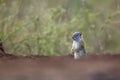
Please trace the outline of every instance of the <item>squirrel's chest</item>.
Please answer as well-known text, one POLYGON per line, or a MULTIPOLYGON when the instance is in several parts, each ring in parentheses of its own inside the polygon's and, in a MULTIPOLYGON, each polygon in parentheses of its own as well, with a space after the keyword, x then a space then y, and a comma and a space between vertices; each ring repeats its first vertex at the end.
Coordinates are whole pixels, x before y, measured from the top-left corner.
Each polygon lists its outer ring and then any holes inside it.
POLYGON ((80 47, 80 42, 74 41, 73 42, 73 48, 76 49, 80 47))

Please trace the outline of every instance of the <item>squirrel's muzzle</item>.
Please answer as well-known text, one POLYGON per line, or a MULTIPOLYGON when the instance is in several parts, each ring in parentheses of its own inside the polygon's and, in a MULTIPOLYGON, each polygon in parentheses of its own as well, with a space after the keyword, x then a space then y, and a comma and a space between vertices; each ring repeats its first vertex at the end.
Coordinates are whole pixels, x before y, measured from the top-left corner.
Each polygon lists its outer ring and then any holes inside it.
POLYGON ((72 36, 72 39, 75 40, 74 36, 72 36))

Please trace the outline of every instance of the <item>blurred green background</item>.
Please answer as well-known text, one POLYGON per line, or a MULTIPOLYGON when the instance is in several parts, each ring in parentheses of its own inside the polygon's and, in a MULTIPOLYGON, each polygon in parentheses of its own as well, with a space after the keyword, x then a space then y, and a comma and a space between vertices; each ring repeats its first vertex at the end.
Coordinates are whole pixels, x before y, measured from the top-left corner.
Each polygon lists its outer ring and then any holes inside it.
POLYGON ((104 52, 108 52, 113 54, 118 53, 120 52, 120 4, 120 0, 0 0, 0 38, 3 40, 5 48, 6 48, 7 52, 18 55, 62 55, 69 54, 71 50, 72 41, 71 36, 75 31, 80 31, 83 33, 87 52, 90 54, 95 53, 104 52))

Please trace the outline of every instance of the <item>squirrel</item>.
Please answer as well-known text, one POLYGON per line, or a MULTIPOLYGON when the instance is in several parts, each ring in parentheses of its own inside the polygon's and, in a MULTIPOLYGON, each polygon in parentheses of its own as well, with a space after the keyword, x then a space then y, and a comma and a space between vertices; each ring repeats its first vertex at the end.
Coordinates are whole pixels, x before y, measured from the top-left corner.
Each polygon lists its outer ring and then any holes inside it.
POLYGON ((5 49, 3 47, 3 43, 1 39, 0 40, 0 49, 2 53, 2 55, 6 55, 5 49))
POLYGON ((76 32, 74 33, 73 33, 72 37, 73 41, 71 50, 73 55, 74 55, 74 59, 79 59, 80 57, 85 55, 86 53, 84 42, 82 35, 82 32, 76 32))

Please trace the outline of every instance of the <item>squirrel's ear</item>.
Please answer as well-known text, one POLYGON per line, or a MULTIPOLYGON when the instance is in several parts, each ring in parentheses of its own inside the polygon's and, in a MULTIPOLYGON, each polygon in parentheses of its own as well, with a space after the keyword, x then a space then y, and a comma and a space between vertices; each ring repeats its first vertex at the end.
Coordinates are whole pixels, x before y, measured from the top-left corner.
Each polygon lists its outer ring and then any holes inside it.
POLYGON ((80 35, 82 35, 82 32, 80 32, 80 35))

